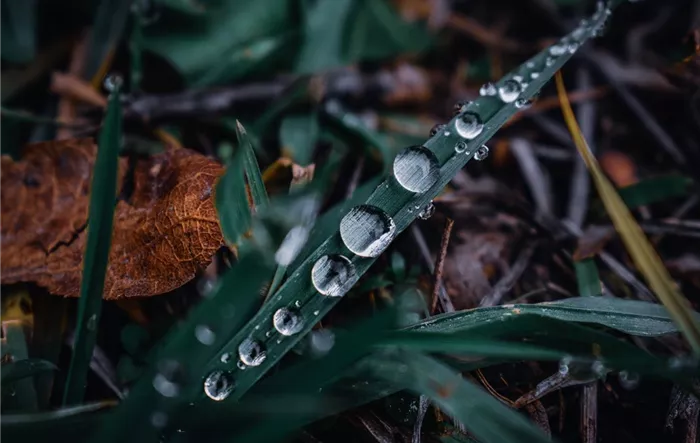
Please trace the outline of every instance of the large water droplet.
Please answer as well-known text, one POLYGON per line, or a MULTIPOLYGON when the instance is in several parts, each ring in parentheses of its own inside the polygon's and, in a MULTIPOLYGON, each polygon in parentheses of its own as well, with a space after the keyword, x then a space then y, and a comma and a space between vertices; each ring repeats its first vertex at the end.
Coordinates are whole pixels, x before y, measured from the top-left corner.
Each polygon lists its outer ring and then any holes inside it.
POLYGON ((404 149, 396 156, 393 165, 394 176, 401 186, 412 192, 420 193, 425 192, 431 188, 437 181, 439 177, 439 167, 438 162, 433 152, 422 146, 413 146, 404 149))
POLYGON ((498 94, 500 99, 505 103, 510 103, 516 100, 520 94, 522 90, 522 86, 517 80, 509 79, 504 82, 498 89, 498 94))
POLYGON ((290 336, 300 332, 303 329, 304 325, 303 317, 296 311, 285 308, 279 308, 273 315, 273 325, 276 330, 283 335, 290 336))
POLYGON ((258 366, 266 359, 266 352, 262 344, 256 341, 251 338, 247 338, 239 345, 238 350, 240 360, 245 364, 249 366, 258 366))
POLYGON ((216 336, 210 327, 206 325, 197 325, 195 328, 195 336, 199 342, 205 345, 211 345, 214 343, 216 336))
POLYGON ((297 256, 303 247, 305 245, 309 235, 309 228, 306 226, 295 226, 288 232, 276 253, 275 254, 275 259, 278 264, 282 266, 288 266, 297 256))
POLYGON ((341 255, 325 255, 318 259, 314 265, 311 272, 312 282, 317 291, 325 296, 338 297, 342 296, 349 291, 357 280, 357 278, 354 266, 349 259, 341 255))
POLYGON ((231 373, 219 370, 215 370, 208 375, 204 382, 204 391, 207 396, 213 400, 218 401, 222 401, 228 397, 235 388, 235 381, 231 373))
POLYGON ((638 373, 632 372, 625 370, 619 372, 618 376, 619 382, 622 387, 627 390, 633 390, 639 385, 640 381, 640 377, 638 373))
POLYGON ((455 122, 455 128, 460 136, 468 140, 474 139, 483 131, 484 125, 479 115, 473 112, 466 112, 458 117, 455 122))
POLYGON ((377 257, 387 248, 393 239, 396 232, 396 226, 392 218, 382 210, 374 206, 368 205, 360 205, 350 210, 350 212, 343 217, 340 223, 340 235, 343 242, 347 248, 355 254, 364 257, 377 257))
POLYGON ((489 82, 481 86, 479 92, 480 96, 495 96, 497 93, 497 89, 495 85, 493 83, 489 82))

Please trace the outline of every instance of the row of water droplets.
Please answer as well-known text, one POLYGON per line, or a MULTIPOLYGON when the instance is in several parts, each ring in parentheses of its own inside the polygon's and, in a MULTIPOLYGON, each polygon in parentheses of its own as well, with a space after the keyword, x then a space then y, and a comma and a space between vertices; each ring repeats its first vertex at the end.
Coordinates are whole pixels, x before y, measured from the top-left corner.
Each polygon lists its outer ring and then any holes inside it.
MULTIPOLYGON (((342 219, 339 226, 340 236, 346 248, 358 257, 373 258, 379 256, 389 245, 396 235, 397 227, 391 216, 376 206, 364 204, 352 208, 342 219)), ((417 194, 424 194, 436 184, 440 175, 440 166, 434 152, 423 146, 411 146, 401 151, 394 160, 393 168, 394 178, 407 191, 417 194)), ((349 291, 359 278, 352 261, 342 254, 326 254, 317 259, 311 270, 311 281, 315 289, 324 296, 340 297, 349 291)), ((531 99, 520 97, 530 82, 538 78, 540 73, 532 70, 529 74, 529 81, 520 75, 514 75, 497 86, 491 83, 484 84, 479 91, 481 97, 496 97, 505 104, 513 103, 516 108, 524 109, 531 105, 531 99)), ((454 131, 462 138, 454 146, 455 154, 473 154, 467 142, 478 137, 484 131, 484 124, 478 113, 468 109, 470 102, 460 102, 455 107, 454 131)), ((299 310, 300 303, 293 308, 282 307, 275 312, 272 319, 273 328, 282 336, 291 336, 303 331, 305 321, 299 310)), ((543 66, 552 66, 561 55, 574 54, 591 29, 585 20, 572 34, 550 48, 543 66)), ((220 401, 228 397, 236 385, 231 371, 216 370, 208 375, 204 383, 204 391, 209 398, 220 401)), ((238 369, 257 366, 264 362, 267 356, 264 344, 250 337, 242 341, 238 348, 238 369)), ((213 344, 213 333, 205 327, 198 327, 194 333, 202 344, 213 344)), ((435 210, 430 202, 426 207, 417 206, 409 208, 409 212, 417 211, 420 218, 429 218, 435 210)), ((431 130, 431 136, 447 136, 452 135, 446 125, 439 125, 431 130)), ((488 147, 482 146, 474 151, 475 160, 484 160, 488 155, 488 147)), ((229 352, 221 356, 221 363, 228 363, 233 359, 229 352)), ((525 67, 531 70, 535 67, 535 62, 528 62, 525 67)), ((610 14, 606 8, 599 8, 598 14, 610 14)))

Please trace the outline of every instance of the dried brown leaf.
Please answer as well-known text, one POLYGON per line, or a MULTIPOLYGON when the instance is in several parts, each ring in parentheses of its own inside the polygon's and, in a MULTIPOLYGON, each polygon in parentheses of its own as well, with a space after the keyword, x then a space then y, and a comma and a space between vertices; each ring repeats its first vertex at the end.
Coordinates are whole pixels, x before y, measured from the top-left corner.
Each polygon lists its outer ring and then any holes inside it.
MULTIPOLYGON (((157 295, 173 290, 190 280, 211 261, 213 255, 223 243, 214 201, 215 180, 223 173, 223 167, 214 161, 186 148, 164 152, 137 164, 134 174, 134 191, 130 202, 119 201, 115 210, 112 244, 105 283, 104 298, 109 299, 157 295)), ((3 247, 2 282, 19 281, 31 281, 45 287, 53 294, 75 297, 79 295, 83 256, 86 240, 86 231, 81 231, 70 242, 60 244, 54 249, 40 249, 30 257, 20 255, 21 266, 16 266, 6 275, 5 248, 3 247)), ((68 207, 85 206, 83 224, 87 213, 87 196, 91 166, 94 159, 94 153, 89 163, 80 196, 66 197, 68 207)), ((4 181, 7 176, 3 162, 3 246, 5 242, 5 203, 11 200, 5 192, 4 181)), ((56 187, 66 186, 65 181, 53 179, 56 187)), ((23 229, 24 235, 30 237, 35 230, 23 229)))

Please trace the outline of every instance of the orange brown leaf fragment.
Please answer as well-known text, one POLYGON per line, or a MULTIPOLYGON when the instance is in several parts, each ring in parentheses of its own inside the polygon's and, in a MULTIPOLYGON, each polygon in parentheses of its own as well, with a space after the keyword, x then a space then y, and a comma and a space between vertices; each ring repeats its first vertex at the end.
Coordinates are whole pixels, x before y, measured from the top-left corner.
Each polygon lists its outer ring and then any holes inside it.
MULTIPOLYGON (((223 242, 214 203, 215 182, 223 172, 223 167, 217 162, 188 149, 169 150, 137 163, 134 173, 134 189, 129 202, 119 201, 115 209, 113 235, 103 295, 105 299, 117 299, 129 297, 151 296, 168 292, 181 286, 190 280, 209 263, 223 242)), ((47 288, 49 292, 59 295, 75 297, 79 296, 82 262, 86 240, 86 231, 82 231, 69 243, 60 245, 53 251, 27 263, 13 281, 30 281, 47 288)), ((5 283, 5 270, 3 262, 3 283, 5 283)), ((3 209, 5 206, 5 194, 3 190, 3 209)))

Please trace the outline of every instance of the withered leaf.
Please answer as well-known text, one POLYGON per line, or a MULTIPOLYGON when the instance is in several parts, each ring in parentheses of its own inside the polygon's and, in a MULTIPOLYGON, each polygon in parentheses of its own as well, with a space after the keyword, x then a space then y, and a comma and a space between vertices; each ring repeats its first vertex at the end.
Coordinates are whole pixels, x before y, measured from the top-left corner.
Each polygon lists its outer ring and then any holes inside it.
MULTIPOLYGON (((120 201, 116 206, 112 241, 103 297, 107 299, 156 295, 171 291, 190 280, 211 261, 213 255, 223 242, 213 199, 215 182, 223 171, 223 167, 214 161, 186 148, 163 152, 137 164, 134 174, 134 189, 130 202, 120 201)), ((70 243, 58 246, 54 251, 31 263, 25 260, 21 275, 15 276, 15 281, 32 281, 58 295, 79 296, 82 262, 86 240, 86 232, 82 231, 70 243)), ((3 262, 3 284, 5 279, 3 262)))

